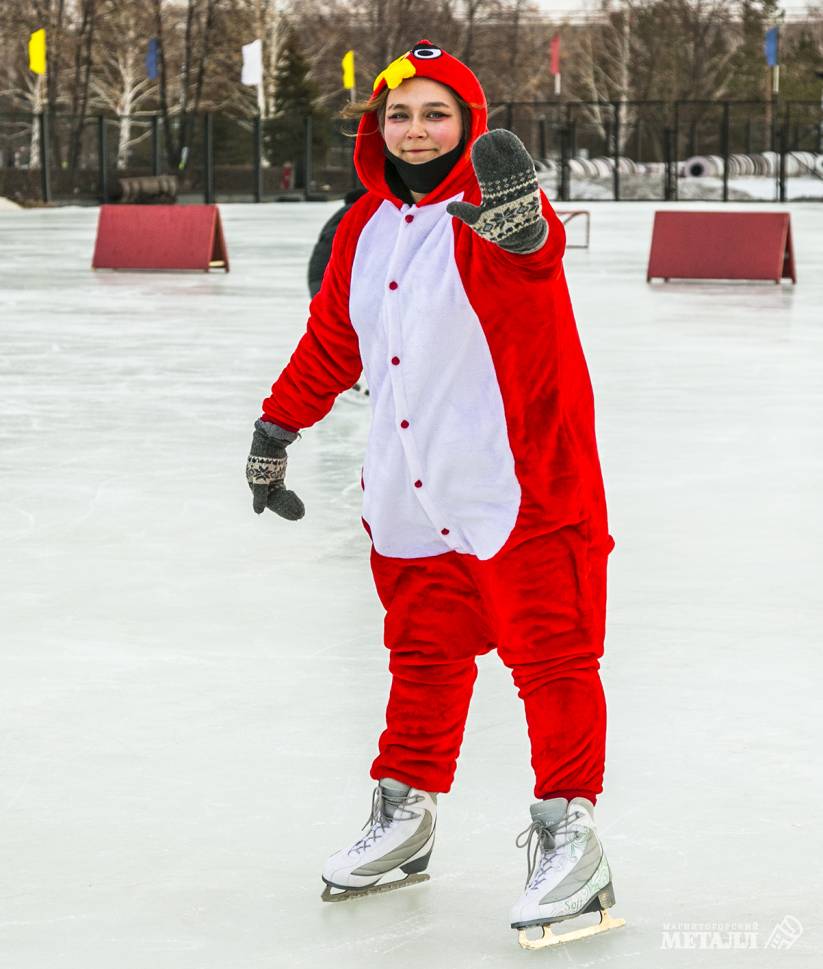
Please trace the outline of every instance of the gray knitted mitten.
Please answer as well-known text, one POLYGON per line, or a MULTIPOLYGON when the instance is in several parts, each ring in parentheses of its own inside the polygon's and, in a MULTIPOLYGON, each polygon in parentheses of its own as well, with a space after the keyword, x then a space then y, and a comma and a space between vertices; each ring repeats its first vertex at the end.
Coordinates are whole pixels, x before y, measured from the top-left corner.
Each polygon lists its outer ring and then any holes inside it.
POLYGON ((280 516, 292 521, 301 519, 306 512, 303 503, 294 492, 286 489, 284 483, 287 461, 285 448, 299 436, 274 424, 259 420, 255 424, 255 430, 246 468, 246 477, 253 494, 253 510, 260 515, 267 507, 280 516))
POLYGON ((548 224, 542 214, 539 188, 533 162, 524 145, 514 133, 504 129, 495 129, 479 137, 472 147, 472 161, 481 190, 482 202, 479 206, 464 202, 453 202, 448 205, 447 212, 466 223, 483 238, 512 253, 527 254, 537 251, 545 243, 548 232, 548 224))

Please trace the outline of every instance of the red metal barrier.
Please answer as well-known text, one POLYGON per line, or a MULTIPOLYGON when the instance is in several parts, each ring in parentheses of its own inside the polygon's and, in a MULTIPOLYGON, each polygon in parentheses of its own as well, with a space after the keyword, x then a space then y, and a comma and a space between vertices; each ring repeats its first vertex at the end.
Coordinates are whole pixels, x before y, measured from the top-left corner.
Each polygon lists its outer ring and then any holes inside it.
POLYGON ((218 207, 213 205, 102 205, 100 211, 92 268, 99 269, 171 270, 208 270, 214 268, 229 270, 229 263, 218 207))
POLYGON ((778 283, 785 277, 797 282, 789 212, 731 212, 707 211, 699 212, 657 211, 655 215, 651 247, 647 273, 647 282, 653 278, 674 279, 719 279, 772 280, 778 283))

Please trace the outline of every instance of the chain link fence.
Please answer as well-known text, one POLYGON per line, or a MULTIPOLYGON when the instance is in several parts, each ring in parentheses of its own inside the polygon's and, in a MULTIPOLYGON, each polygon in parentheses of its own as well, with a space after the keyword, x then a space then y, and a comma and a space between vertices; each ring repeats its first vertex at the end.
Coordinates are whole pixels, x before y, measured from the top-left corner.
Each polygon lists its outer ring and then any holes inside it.
MULTIPOLYGON (((551 198, 562 200, 657 200, 754 201, 823 200, 823 106, 820 102, 660 101, 613 102, 512 102, 490 105, 489 125, 516 131, 534 158, 540 179, 551 198)), ((25 203, 92 204, 124 198, 124 180, 172 175, 179 201, 265 201, 340 197, 357 184, 352 160, 353 130, 327 117, 282 116, 276 119, 236 118, 209 113, 163 121, 159 116, 89 117, 0 114, 0 194, 25 203)))

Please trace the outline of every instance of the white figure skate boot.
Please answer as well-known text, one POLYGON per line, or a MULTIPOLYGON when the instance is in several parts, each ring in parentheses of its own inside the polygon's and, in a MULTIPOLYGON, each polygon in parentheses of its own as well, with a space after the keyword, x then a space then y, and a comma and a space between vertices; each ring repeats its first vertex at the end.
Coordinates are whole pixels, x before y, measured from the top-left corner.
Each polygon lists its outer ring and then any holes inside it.
POLYGON ((624 919, 613 919, 606 910, 615 903, 609 865, 595 829, 592 803, 584 798, 556 798, 531 805, 532 824, 517 837, 517 847, 526 847, 528 871, 524 893, 512 909, 511 926, 519 931, 518 941, 523 948, 537 949, 586 937, 624 925, 624 919), (557 935, 552 934, 551 925, 590 912, 600 912, 600 924, 557 935), (538 939, 528 939, 526 929, 533 926, 542 926, 544 934, 538 939))
POLYGON ((363 895, 384 892, 426 880, 430 877, 425 873, 434 843, 437 810, 436 795, 411 788, 390 779, 382 779, 374 791, 370 816, 363 828, 367 832, 349 847, 337 851, 326 862, 322 876, 326 886, 321 897, 325 901, 341 901, 363 895))

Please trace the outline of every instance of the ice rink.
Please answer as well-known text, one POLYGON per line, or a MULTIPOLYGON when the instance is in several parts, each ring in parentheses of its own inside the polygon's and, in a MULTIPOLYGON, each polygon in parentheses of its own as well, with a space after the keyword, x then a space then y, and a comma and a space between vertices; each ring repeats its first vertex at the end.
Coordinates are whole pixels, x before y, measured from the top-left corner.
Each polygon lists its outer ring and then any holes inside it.
POLYGON ((368 539, 359 521, 359 474, 369 406, 345 397, 289 451, 289 484, 306 500, 307 518, 296 524, 253 514, 243 471, 258 407, 305 327, 307 259, 317 232, 334 203, 221 207, 232 267, 228 275, 91 272, 96 208, 0 212, 0 964, 9 969, 251 969, 564 965, 662 969, 813 969, 823 962, 819 869, 823 855, 820 688, 823 658, 823 205, 791 205, 799 285, 645 283, 653 203, 592 204, 592 249, 567 252, 567 274, 595 389, 599 440, 616 548, 610 560, 609 617, 603 676, 610 710, 606 785, 596 810, 626 928, 554 951, 521 952, 507 918, 525 877, 525 853, 513 841, 528 824, 533 785, 522 704, 496 653, 483 657, 455 787, 442 799, 429 883, 387 895, 338 905, 322 905, 320 871, 327 854, 351 841, 370 812, 369 769, 382 726, 388 682, 381 613, 368 568, 368 539), (771 931, 789 915, 803 935, 781 951, 771 931))

